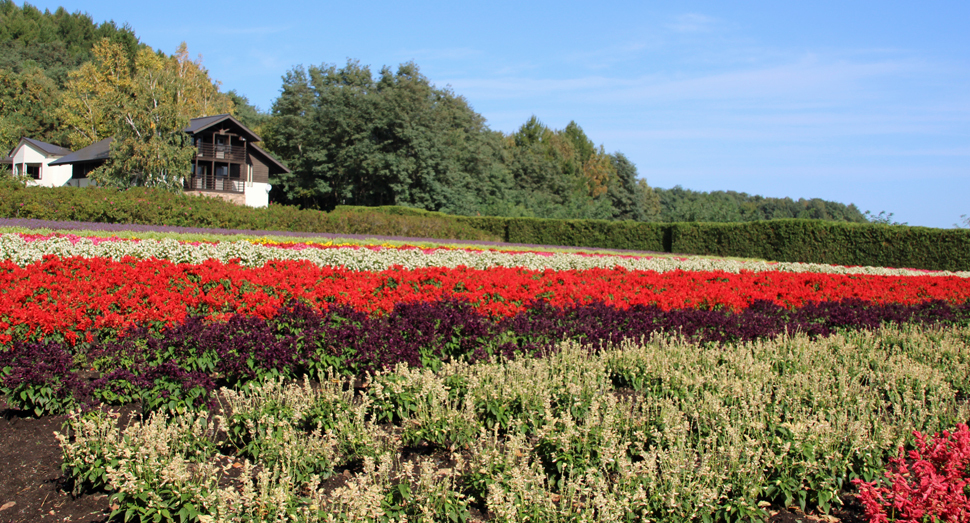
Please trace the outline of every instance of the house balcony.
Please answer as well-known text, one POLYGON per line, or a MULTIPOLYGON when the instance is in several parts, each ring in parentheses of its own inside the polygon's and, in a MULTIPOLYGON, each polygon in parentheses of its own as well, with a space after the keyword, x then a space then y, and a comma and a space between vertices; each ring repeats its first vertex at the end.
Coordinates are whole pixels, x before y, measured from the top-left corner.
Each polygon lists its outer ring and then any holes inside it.
POLYGON ((245 162, 247 153, 245 145, 220 144, 202 143, 197 146, 197 157, 201 159, 222 160, 245 162))
POLYGON ((202 175, 200 176, 191 176, 185 180, 184 189, 189 190, 212 191, 216 192, 237 193, 244 193, 245 189, 245 181, 238 178, 232 178, 224 176, 208 175, 202 175))

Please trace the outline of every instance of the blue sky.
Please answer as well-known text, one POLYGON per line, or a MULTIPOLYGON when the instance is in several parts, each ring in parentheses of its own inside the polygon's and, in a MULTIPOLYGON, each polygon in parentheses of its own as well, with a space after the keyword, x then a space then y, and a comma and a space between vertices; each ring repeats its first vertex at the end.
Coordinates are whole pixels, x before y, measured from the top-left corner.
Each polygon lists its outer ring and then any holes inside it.
POLYGON ((184 40, 226 90, 235 89, 264 111, 270 109, 281 88, 281 76, 295 65, 342 64, 353 58, 377 71, 413 59, 433 84, 451 87, 487 119, 490 128, 511 133, 534 114, 550 127, 561 128, 574 119, 594 142, 628 155, 651 186, 668 188, 677 185, 696 190, 733 190, 766 196, 815 197, 855 204, 862 210, 893 212, 895 220, 930 227, 951 227, 970 206, 970 1, 880 2, 506 2, 250 2, 65 1, 32 3, 39 8, 86 12, 95 20, 129 24, 143 42, 170 54, 184 40))

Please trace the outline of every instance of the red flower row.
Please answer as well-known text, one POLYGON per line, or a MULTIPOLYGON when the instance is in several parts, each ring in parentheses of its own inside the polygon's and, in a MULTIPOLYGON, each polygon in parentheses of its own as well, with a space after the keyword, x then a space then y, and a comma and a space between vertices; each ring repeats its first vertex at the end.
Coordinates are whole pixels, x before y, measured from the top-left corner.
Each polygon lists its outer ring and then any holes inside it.
POLYGON ((467 267, 406 269, 398 267, 378 272, 360 272, 340 268, 320 267, 304 261, 279 261, 255 268, 210 261, 200 264, 177 264, 169 261, 129 259, 118 262, 103 258, 48 258, 22 268, 10 262, 0 262, 0 344, 9 343, 14 332, 22 336, 58 332, 73 341, 78 335, 103 328, 120 329, 149 322, 178 323, 188 314, 204 314, 222 317, 237 313, 268 317, 294 297, 321 309, 336 303, 375 313, 390 311, 397 303, 455 297, 469 301, 491 316, 513 315, 538 298, 557 306, 579 303, 602 302, 622 308, 635 304, 653 304, 663 308, 726 308, 741 310, 757 300, 767 300, 792 309, 810 301, 835 301, 852 298, 881 303, 912 304, 934 299, 960 304, 970 301, 970 280, 958 277, 845 275, 777 272, 672 272, 633 271, 620 268, 559 271, 516 268, 471 269, 467 267))

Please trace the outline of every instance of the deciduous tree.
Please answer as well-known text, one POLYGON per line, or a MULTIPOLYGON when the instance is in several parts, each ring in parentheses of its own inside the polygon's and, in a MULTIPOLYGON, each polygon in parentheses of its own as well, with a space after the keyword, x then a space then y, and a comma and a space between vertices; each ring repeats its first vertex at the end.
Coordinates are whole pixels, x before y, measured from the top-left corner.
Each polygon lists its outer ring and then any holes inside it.
POLYGON ((184 130, 192 117, 231 112, 233 106, 230 97, 218 92, 218 85, 213 83, 199 61, 190 61, 184 42, 172 57, 143 48, 136 55, 133 63, 129 61, 122 45, 103 40, 94 47, 95 59, 71 74, 64 104, 64 115, 73 132, 72 136, 75 147, 81 147, 110 136, 114 136, 109 161, 89 176, 101 185, 126 187, 137 185, 162 188, 174 191, 180 190, 183 179, 190 171, 194 150, 184 130))

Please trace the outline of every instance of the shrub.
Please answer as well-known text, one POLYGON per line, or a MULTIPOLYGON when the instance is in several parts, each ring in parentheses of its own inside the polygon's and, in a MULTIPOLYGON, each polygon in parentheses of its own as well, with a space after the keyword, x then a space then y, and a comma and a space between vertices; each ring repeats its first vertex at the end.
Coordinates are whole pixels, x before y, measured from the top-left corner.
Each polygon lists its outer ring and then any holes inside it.
POLYGON ((158 225, 197 228, 292 231, 318 233, 353 234, 489 241, 499 240, 498 236, 487 233, 438 213, 414 214, 390 214, 376 210, 363 209, 330 213, 288 206, 274 205, 264 208, 253 208, 236 205, 215 197, 198 197, 145 188, 121 190, 107 188, 39 187, 23 187, 13 183, 0 183, 0 217, 13 218, 86 222, 158 225))

